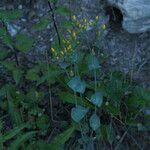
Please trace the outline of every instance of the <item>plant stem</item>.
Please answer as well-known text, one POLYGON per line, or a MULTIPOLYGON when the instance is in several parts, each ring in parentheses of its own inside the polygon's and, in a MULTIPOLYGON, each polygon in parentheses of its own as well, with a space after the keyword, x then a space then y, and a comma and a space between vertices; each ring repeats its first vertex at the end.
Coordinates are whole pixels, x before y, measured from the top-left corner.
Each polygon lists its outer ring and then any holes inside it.
POLYGON ((52 14, 52 18, 55 30, 56 30, 58 40, 59 44, 60 47, 61 45, 61 40, 60 36, 56 22, 55 17, 54 11, 52 7, 50 2, 48 0, 48 5, 52 14))

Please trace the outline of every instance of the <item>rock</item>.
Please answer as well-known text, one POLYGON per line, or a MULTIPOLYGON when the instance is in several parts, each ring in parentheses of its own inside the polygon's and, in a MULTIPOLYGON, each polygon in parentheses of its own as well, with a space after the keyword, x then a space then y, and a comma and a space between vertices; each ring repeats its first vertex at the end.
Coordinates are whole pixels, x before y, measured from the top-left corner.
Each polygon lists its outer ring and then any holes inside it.
POLYGON ((123 20, 122 24, 123 28, 129 32, 130 33, 139 33, 143 32, 150 31, 150 0, 108 0, 108 3, 113 6, 117 8, 122 12, 123 16, 123 20))
POLYGON ((21 27, 14 24, 11 24, 7 23, 7 29, 10 35, 13 37, 16 35, 21 28, 21 27))

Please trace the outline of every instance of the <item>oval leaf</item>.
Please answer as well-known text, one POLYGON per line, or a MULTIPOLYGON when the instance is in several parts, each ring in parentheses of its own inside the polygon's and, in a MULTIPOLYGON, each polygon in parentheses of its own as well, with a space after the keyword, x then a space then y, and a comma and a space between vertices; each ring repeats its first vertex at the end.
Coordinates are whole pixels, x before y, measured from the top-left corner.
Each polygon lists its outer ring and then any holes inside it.
POLYGON ((27 36, 23 34, 18 34, 16 37, 16 45, 15 45, 18 50, 22 52, 27 52, 32 48, 33 44, 34 41, 30 38, 27 36))
POLYGON ((71 116, 74 121, 78 123, 79 122, 82 120, 88 111, 90 109, 77 105, 79 106, 77 106, 73 108, 72 108, 71 112, 71 116))
POLYGON ((81 81, 80 77, 78 76, 76 76, 70 80, 67 85, 75 92, 84 93, 85 91, 86 85, 84 81, 81 81))
POLYGON ((56 11, 57 13, 63 16, 69 16, 71 14, 71 10, 69 8, 62 6, 61 6, 57 8, 56 11))
POLYGON ((95 131, 96 130, 100 127, 100 120, 96 113, 94 113, 90 118, 90 120, 89 120, 91 128, 95 131))
POLYGON ((92 95, 90 101, 95 105, 99 107, 102 105, 103 99, 103 95, 99 92, 94 92, 96 93, 92 95))

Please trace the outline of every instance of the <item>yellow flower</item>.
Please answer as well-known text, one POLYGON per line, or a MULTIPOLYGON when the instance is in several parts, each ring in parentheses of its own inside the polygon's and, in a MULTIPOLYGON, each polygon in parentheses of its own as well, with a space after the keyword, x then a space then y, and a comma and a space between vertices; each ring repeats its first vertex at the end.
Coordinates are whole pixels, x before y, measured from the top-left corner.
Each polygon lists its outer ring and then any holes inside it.
POLYGON ((64 53, 64 52, 62 51, 60 52, 63 57, 64 53))
POLYGON ((99 16, 96 16, 95 19, 97 22, 99 20, 99 16))
POLYGON ((64 50, 65 54, 67 51, 67 49, 65 47, 64 50))
POLYGON ((67 50, 71 50, 72 48, 72 46, 70 44, 67 48, 67 50))
POLYGON ((80 24, 78 24, 79 28, 82 28, 82 25, 80 24))
POLYGON ((78 42, 77 40, 77 44, 80 44, 79 40, 78 42))
POLYGON ((62 42, 63 40, 63 43, 67 43, 66 42, 63 38, 62 42))
POLYGON ((76 38, 76 32, 72 32, 72 36, 75 40, 76 38))
POLYGON ((87 30, 87 26, 85 24, 83 27, 84 30, 87 30))
POLYGON ((89 25, 92 26, 93 24, 93 22, 89 22, 89 25))
POLYGON ((71 33, 71 30, 68 29, 67 31, 70 33, 71 33))
POLYGON ((106 29, 106 25, 104 23, 102 26, 103 31, 104 30, 106 29))
POLYGON ((87 23, 87 19, 84 19, 84 23, 87 23))
POLYGON ((76 20, 76 16, 74 14, 72 17, 73 20, 76 20))
POLYGON ((68 40, 65 42, 68 44, 70 44, 70 41, 68 40))
POLYGON ((53 48, 50 49, 52 50, 50 51, 55 52, 55 49, 53 48))

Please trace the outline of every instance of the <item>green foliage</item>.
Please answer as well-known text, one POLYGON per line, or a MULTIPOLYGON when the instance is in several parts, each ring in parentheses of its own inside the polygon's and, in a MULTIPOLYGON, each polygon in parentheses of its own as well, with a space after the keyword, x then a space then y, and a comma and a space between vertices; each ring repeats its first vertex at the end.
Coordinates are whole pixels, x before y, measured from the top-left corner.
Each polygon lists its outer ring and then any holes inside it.
POLYGON ((95 131, 96 130, 100 127, 100 120, 98 116, 96 116, 98 115, 94 113, 90 118, 89 120, 91 128, 95 131))
POLYGON ((18 137, 10 146, 11 148, 9 149, 14 150, 20 149, 18 148, 25 142, 35 135, 36 131, 32 131, 32 132, 25 133, 19 136, 18 137))
POLYGON ((91 108, 92 109, 94 109, 94 107, 91 103, 86 100, 81 98, 81 97, 76 96, 76 100, 75 102, 75 99, 74 94, 72 94, 68 92, 61 92, 57 95, 59 95, 60 101, 61 99, 64 103, 75 104, 75 103, 77 100, 77 104, 81 104, 79 105, 84 106, 91 108))
POLYGON ((9 47, 12 48, 13 43, 12 40, 10 36, 7 32, 6 27, 2 27, 1 29, 0 27, 0 40, 9 47))
POLYGON ((7 21, 12 21, 12 20, 20 18, 23 14, 24 13, 20 10, 6 10, 8 11, 4 10, 0 10, 0 20, 7 21))
POLYGON ((85 91, 86 85, 84 81, 81 81, 80 77, 76 76, 75 77, 71 79, 68 83, 68 86, 75 92, 84 93, 85 91))
POLYGON ((57 13, 63 16, 67 16, 71 15, 71 10, 66 7, 62 6, 59 6, 56 10, 57 13))
POLYGON ((76 127, 72 126, 70 127, 66 130, 60 134, 55 137, 50 144, 50 150, 59 150, 60 149, 61 150, 63 145, 64 145, 66 141, 68 141, 70 137, 71 137, 75 130, 75 128, 76 127))
POLYGON ((14 137, 22 131, 20 130, 23 130, 26 126, 27 128, 27 124, 22 124, 18 126, 9 131, 2 136, 2 142, 5 142, 9 140, 14 137))
POLYGON ((19 83, 23 73, 24 72, 20 69, 16 69, 14 70, 13 71, 13 77, 17 85, 19 83))
POLYGON ((83 119, 88 111, 88 108, 83 107, 79 105, 77 106, 73 108, 72 108, 71 112, 71 116, 74 121, 78 123, 83 119))
POLYGON ((103 97, 101 93, 99 92, 95 92, 91 97, 90 101, 95 105, 99 107, 102 105, 103 101, 103 97))
POLYGON ((38 30, 42 30, 46 28, 47 28, 48 24, 49 24, 49 20, 46 18, 41 18, 39 22, 33 26, 34 28, 38 30))
POLYGON ((5 49, 0 49, 0 60, 2 60, 8 55, 8 51, 5 49))
MULTIPOLYGON (((77 149, 81 146, 92 150, 92 146, 99 140, 108 143, 112 147, 117 144, 116 135, 129 132, 129 129, 142 132, 149 131, 149 124, 147 120, 149 119, 149 114, 144 114, 145 108, 150 107, 150 91, 141 87, 135 85, 131 85, 127 77, 125 80, 123 73, 109 71, 105 74, 102 68, 102 62, 105 61, 99 54, 102 50, 98 44, 102 38, 99 35, 95 42, 85 53, 84 48, 86 46, 82 40, 86 34, 87 28, 90 24, 86 19, 79 21, 76 16, 72 16, 71 10, 63 6, 58 6, 57 0, 47 0, 55 6, 53 13, 61 16, 65 16, 58 32, 60 37, 55 40, 51 43, 52 47, 51 49, 52 57, 47 50, 46 60, 35 62, 29 61, 24 65, 17 56, 24 56, 33 48, 35 40, 20 32, 13 39, 7 30, 6 24, 10 21, 18 19, 23 15, 21 11, 16 10, 8 11, 0 10, 0 21, 4 24, 0 30, 0 40, 2 44, 0 46, 0 68, 4 74, 2 79, 0 77, 0 114, 6 113, 10 122, 9 129, 5 129, 6 124, 5 116, 0 116, 0 149, 6 149, 15 150, 20 149, 26 150, 40 149, 38 150, 48 149, 52 150, 73 149, 77 149), (55 133, 54 125, 59 125, 60 130, 55 133), (58 118, 55 122, 55 117, 58 118)), ((41 31, 49 25, 49 17, 45 16, 39 19, 41 20, 32 27, 41 31)), ((92 26, 97 33, 102 36, 103 31, 105 26, 99 29, 97 25, 98 21, 97 16, 92 26)))
POLYGON ((23 34, 18 34, 16 37, 16 45, 15 46, 19 51, 24 52, 29 52, 27 51, 31 50, 32 47, 34 42, 33 39, 32 39, 27 36, 23 34))

